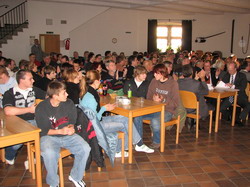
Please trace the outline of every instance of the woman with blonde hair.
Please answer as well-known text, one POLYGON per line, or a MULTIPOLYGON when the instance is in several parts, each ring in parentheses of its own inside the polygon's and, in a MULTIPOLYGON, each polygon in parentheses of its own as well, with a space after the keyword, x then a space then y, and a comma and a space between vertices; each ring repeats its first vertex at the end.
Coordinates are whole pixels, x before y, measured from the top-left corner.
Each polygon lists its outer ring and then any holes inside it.
MULTIPOLYGON (((108 116, 102 116, 102 114, 106 111, 110 111, 114 109, 115 108, 115 104, 107 104, 101 107, 100 104, 100 98, 98 94, 97 89, 99 88, 100 82, 100 77, 101 79, 99 72, 94 70, 89 70, 91 71, 88 71, 85 77, 86 85, 84 85, 82 81, 81 87, 81 91, 80 96, 81 97, 80 104, 82 106, 85 108, 91 109, 96 115, 102 126, 106 134, 107 133, 113 133, 119 131, 125 132, 125 140, 127 143, 128 139, 128 118, 120 115, 108 116), (85 92, 85 88, 87 88, 86 90, 85 92)), ((154 151, 155 150, 149 148, 144 144, 142 143, 142 139, 134 125, 133 126, 133 144, 136 144, 135 149, 137 151, 149 153, 153 153, 154 151)), ((115 157, 121 157, 120 146, 118 146, 116 152, 115 157)), ((129 156, 127 152, 125 152, 125 156, 129 156)))

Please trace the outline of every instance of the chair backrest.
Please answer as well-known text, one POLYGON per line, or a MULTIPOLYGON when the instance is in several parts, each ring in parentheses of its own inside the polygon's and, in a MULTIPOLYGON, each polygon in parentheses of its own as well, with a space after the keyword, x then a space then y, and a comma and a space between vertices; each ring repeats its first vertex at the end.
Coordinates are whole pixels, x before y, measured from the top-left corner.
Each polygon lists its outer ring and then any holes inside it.
POLYGON ((179 91, 183 106, 185 107, 183 108, 196 109, 197 109, 197 98, 195 94, 193 92, 180 90, 181 91, 179 91))
POLYGON ((42 99, 36 99, 35 102, 37 105, 44 100, 42 99))
POLYGON ((247 86, 245 90, 246 94, 248 96, 248 100, 250 103, 250 83, 247 83, 247 86))

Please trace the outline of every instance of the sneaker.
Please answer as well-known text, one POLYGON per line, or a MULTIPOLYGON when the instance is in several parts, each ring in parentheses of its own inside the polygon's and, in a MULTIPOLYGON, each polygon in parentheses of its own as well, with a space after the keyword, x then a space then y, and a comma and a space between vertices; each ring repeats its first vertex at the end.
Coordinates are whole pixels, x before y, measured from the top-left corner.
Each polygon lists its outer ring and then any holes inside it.
POLYGON ((158 149, 160 146, 160 144, 154 143, 152 143, 149 147, 152 149, 158 149))
POLYGON ((29 168, 29 161, 27 159, 24 163, 25 169, 28 170, 29 168))
POLYGON ((69 180, 74 183, 75 186, 78 187, 86 187, 86 185, 84 181, 82 180, 78 182, 74 180, 71 176, 69 176, 69 180))
POLYGON ((144 144, 140 146, 136 145, 135 148, 135 150, 138 152, 152 153, 154 153, 154 149, 150 149, 149 147, 144 144))
MULTIPOLYGON (((115 152, 115 158, 121 158, 122 157, 122 153, 121 152, 117 152, 116 154, 115 152)), ((128 155, 129 155, 127 151, 124 151, 124 157, 128 157, 128 155)))
POLYGON ((15 158, 11 160, 4 159, 6 160, 6 164, 13 165, 14 165, 15 159, 15 158))

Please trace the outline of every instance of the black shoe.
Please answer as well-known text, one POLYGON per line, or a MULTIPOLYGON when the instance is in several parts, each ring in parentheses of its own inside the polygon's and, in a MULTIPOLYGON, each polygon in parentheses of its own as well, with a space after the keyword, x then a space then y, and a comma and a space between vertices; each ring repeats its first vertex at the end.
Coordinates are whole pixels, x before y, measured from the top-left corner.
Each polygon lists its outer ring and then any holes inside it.
POLYGON ((237 120, 234 122, 238 125, 237 126, 241 127, 245 125, 239 120, 237 120))

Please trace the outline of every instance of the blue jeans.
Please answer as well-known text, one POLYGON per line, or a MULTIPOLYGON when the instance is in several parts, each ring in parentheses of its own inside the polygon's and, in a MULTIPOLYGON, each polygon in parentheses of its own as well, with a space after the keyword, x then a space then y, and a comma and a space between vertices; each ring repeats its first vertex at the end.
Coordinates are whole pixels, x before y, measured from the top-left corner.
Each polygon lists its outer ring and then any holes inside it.
MULTIPOLYGON (((153 133, 153 143, 158 144, 160 143, 160 131, 161 125, 160 114, 162 113, 158 112, 156 113, 154 113, 142 116, 136 117, 134 118, 134 122, 135 126, 141 137, 143 137, 143 120, 150 120, 150 127, 153 133)), ((171 120, 173 115, 172 113, 165 111, 165 117, 164 121, 167 122, 171 120)))
MULTIPOLYGON (((110 116, 102 117, 102 119, 101 124, 105 132, 105 133, 109 133, 114 132, 121 131, 125 133, 125 150, 128 149, 128 118, 120 115, 113 115, 115 116, 110 116)), ((133 144, 137 144, 141 139, 141 137, 138 132, 134 125, 133 126, 133 144)), ((120 141, 117 146, 117 152, 120 152, 121 150, 121 141, 120 141)))
POLYGON ((49 136, 49 135, 41 137, 41 154, 43 158, 46 169, 47 170, 46 183, 50 185, 51 186, 58 186, 59 184, 59 176, 57 175, 58 167, 58 161, 61 148, 65 148, 69 150, 74 156, 74 162, 73 167, 71 170, 70 175, 74 180, 78 182, 78 181, 82 180, 85 170, 86 163, 91 149, 88 144, 83 138, 76 134, 70 136, 68 135, 59 137, 55 136, 49 136))
MULTIPOLYGON (((9 146, 5 148, 5 158, 8 160, 12 160, 14 159, 16 155, 18 150, 24 145, 22 144, 17 144, 13 146, 9 146)), ((26 121, 32 124, 32 125, 37 127, 36 121, 34 120, 28 120, 26 121)))

